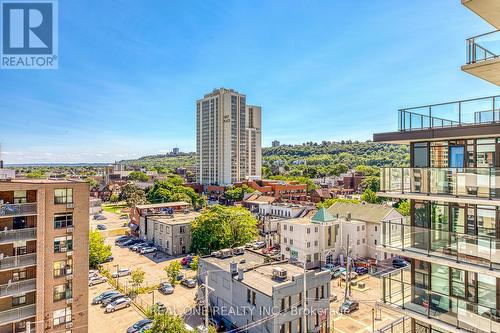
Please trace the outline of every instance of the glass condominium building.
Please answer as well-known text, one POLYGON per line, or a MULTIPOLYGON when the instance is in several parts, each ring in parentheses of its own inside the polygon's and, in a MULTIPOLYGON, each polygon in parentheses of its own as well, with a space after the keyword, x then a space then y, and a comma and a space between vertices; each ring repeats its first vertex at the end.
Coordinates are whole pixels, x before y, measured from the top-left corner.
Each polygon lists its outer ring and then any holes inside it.
MULTIPOLYGON (((500 96, 486 97, 398 110, 398 131, 374 134, 374 141, 410 145, 410 159, 408 167, 386 168, 381 169, 381 187, 380 196, 396 199, 407 199, 410 203, 410 216, 405 220, 383 222, 381 246, 384 250, 408 258, 410 266, 382 276, 382 304, 411 317, 411 331, 420 333, 443 332, 500 332, 500 96)), ((500 83, 500 43, 496 45, 493 37, 497 31, 467 39, 467 60, 461 70, 497 85, 500 83)), ((462 0, 462 4, 499 29, 500 25, 500 1, 472 0, 462 0)))

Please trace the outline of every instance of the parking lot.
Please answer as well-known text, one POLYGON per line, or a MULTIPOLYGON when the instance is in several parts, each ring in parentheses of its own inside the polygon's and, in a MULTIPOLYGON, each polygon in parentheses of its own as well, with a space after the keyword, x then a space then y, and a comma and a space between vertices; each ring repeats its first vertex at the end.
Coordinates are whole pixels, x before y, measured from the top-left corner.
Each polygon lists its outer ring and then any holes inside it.
POLYGON ((90 225, 91 229, 96 229, 98 224, 102 224, 106 226, 107 229, 113 229, 122 228, 124 225, 124 223, 128 223, 129 220, 127 219, 120 218, 120 215, 109 212, 104 211, 99 215, 101 215, 106 219, 99 220, 95 220, 93 215, 90 215, 89 220, 90 225))
POLYGON ((118 310, 112 313, 105 313, 103 308, 99 305, 92 305, 91 303, 93 298, 105 291, 113 289, 106 283, 103 283, 95 286, 89 287, 89 332, 98 332, 121 333, 126 332, 127 328, 143 317, 142 313, 134 306, 118 310))
MULTIPOLYGON (((338 310, 343 301, 345 286, 344 282, 339 285, 339 278, 332 280, 331 289, 331 293, 338 297, 337 301, 330 303, 330 308, 333 324, 334 332, 347 333, 353 333, 372 332, 372 310, 381 296, 381 279, 369 275, 365 275, 357 278, 357 282, 361 281, 365 283, 365 288, 361 290, 355 287, 351 287, 351 298, 359 302, 359 309, 350 314, 339 314, 338 310)), ((378 329, 389 324, 402 316, 395 312, 390 311, 384 308, 380 308, 376 310, 375 329, 378 329)))
MULTIPOLYGON (((156 258, 154 254, 142 255, 127 248, 114 245, 115 238, 106 238, 106 243, 112 246, 113 261, 102 266, 111 272, 115 272, 117 268, 129 268, 133 270, 139 268, 145 272, 145 278, 142 287, 156 286, 163 282, 167 282, 167 275, 164 269, 172 260, 180 260, 180 258, 173 258, 162 254, 156 258)), ((156 289, 150 293, 138 295, 135 299, 136 304, 146 308, 155 302, 161 302, 167 307, 168 311, 183 316, 192 327, 201 324, 201 320, 196 314, 192 314, 192 310, 195 306, 195 295, 198 288, 188 288, 180 284, 176 284, 174 293, 169 295, 165 295, 161 293, 156 289)), ((119 277, 120 284, 128 290, 132 287, 130 276, 119 277)), ((186 278, 195 278, 196 272, 190 269, 183 268, 181 272, 186 278)))

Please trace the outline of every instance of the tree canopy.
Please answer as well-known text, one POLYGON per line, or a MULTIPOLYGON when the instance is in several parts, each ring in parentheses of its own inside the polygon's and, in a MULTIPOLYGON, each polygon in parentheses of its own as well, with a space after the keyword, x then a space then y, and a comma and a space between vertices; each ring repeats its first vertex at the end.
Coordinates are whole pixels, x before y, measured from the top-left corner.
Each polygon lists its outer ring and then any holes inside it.
POLYGON ((144 172, 138 171, 134 171, 130 173, 127 178, 129 180, 142 182, 146 182, 150 179, 149 178, 144 172))
POLYGON ((126 201, 128 206, 132 207, 138 205, 146 203, 147 201, 145 192, 136 185, 130 182, 128 183, 122 187, 121 198, 121 199, 126 201))
POLYGON ((105 245, 104 238, 99 231, 95 230, 91 230, 89 233, 89 266, 93 268, 97 268, 99 264, 103 263, 108 257, 112 254, 110 245, 105 245))
POLYGON ((173 176, 168 178, 167 180, 155 181, 154 185, 148 192, 147 196, 150 202, 167 202, 184 201, 192 204, 196 208, 202 207, 205 205, 205 201, 204 197, 199 196, 193 189, 189 187, 183 186, 183 179, 177 176, 173 176))
POLYGON ((201 215, 195 219, 192 225, 192 250, 197 253, 206 254, 225 248, 231 248, 236 246, 240 246, 255 239, 258 233, 257 228, 257 221, 249 211, 242 207, 238 207, 215 205, 205 209, 201 215))

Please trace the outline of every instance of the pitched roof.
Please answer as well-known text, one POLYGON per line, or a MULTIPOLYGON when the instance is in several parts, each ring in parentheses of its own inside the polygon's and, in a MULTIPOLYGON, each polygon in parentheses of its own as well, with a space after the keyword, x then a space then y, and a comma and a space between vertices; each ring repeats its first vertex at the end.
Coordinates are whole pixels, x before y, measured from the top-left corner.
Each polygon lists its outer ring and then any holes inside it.
POLYGON ((327 222, 335 220, 333 216, 323 207, 312 217, 311 221, 314 222, 327 222))
POLYGON ((333 216, 338 216, 344 218, 349 214, 351 215, 351 219, 356 220, 368 222, 378 223, 383 220, 395 209, 392 207, 386 205, 382 205, 365 203, 358 204, 352 203, 340 202, 336 202, 326 210, 333 216))

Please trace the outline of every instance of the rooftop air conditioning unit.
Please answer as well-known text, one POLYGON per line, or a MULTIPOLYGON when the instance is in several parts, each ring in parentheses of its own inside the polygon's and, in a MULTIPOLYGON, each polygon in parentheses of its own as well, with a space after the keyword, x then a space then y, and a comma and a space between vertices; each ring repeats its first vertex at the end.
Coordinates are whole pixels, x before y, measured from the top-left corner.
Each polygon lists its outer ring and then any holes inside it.
POLYGON ((72 304, 73 303, 73 299, 72 298, 68 298, 67 300, 66 298, 66 304, 72 304))
POLYGON ((75 208, 74 207, 74 204, 72 203, 68 203, 67 205, 66 203, 66 208, 71 209, 75 208))
POLYGON ((67 329, 71 329, 73 327, 73 323, 72 322, 68 322, 68 324, 67 322, 65 326, 66 328, 67 329))
POLYGON ((66 253, 67 257, 71 257, 73 255, 73 251, 67 251, 66 253))
POLYGON ((281 267, 277 267, 273 268, 273 278, 278 279, 286 279, 287 277, 287 270, 281 267))

